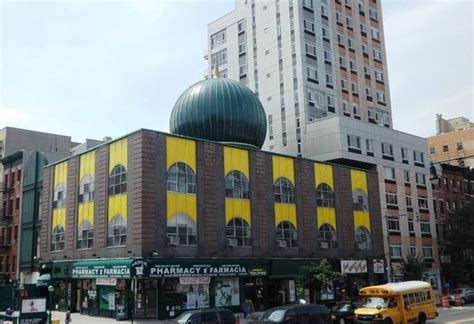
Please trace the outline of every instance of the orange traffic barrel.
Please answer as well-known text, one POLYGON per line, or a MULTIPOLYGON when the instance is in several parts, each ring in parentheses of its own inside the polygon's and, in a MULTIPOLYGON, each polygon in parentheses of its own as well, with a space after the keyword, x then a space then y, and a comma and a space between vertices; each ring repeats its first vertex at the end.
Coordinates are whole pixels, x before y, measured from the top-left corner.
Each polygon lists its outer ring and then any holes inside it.
POLYGON ((458 294, 456 294, 455 297, 455 306, 463 306, 463 302, 460 295, 458 294))
POLYGON ((443 309, 444 308, 449 308, 450 306, 449 299, 447 295, 445 295, 441 297, 441 301, 443 309))

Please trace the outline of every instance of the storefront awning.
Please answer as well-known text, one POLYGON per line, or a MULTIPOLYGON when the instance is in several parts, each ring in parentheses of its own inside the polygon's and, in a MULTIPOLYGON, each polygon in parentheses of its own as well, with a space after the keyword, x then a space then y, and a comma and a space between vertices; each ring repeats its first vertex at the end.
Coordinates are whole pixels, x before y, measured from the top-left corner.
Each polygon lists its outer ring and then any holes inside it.
POLYGON ((42 274, 38 279, 36 285, 38 287, 44 287, 48 286, 51 282, 51 274, 47 273, 48 274, 42 274))
POLYGON ((128 258, 121 259, 101 259, 93 260, 77 261, 72 264, 71 271, 71 278, 82 278, 86 279, 101 278, 124 278, 122 279, 132 278, 132 263, 136 262, 138 259, 128 258))

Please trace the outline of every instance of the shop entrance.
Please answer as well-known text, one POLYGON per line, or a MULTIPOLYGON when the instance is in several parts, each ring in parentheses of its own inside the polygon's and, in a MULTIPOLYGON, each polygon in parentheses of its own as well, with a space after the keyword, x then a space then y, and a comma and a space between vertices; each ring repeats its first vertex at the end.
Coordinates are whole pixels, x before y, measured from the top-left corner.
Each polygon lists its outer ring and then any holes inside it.
POLYGON ((154 319, 158 318, 158 281, 155 279, 145 279, 137 281, 137 287, 135 303, 135 313, 137 318, 143 318, 154 319))
POLYGON ((255 311, 262 311, 265 309, 264 300, 264 294, 265 292, 263 282, 263 278, 244 278, 243 281, 243 299, 242 303, 246 303, 249 299, 255 311))

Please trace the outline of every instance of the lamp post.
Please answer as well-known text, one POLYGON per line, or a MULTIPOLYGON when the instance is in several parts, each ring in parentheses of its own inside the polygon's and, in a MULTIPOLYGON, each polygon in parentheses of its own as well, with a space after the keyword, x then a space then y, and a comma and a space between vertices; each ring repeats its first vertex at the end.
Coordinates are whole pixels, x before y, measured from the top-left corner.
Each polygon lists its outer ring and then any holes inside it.
POLYGON ((52 320, 52 294, 54 290, 53 284, 48 286, 49 298, 49 318, 48 323, 51 324, 52 320))

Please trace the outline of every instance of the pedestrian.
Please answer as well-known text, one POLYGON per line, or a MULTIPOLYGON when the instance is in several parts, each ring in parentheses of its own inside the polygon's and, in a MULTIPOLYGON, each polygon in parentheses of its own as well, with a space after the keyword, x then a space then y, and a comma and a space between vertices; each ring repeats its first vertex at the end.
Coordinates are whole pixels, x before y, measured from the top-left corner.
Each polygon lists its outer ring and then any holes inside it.
POLYGON ((72 322, 70 308, 68 307, 65 318, 65 324, 68 324, 72 322))

